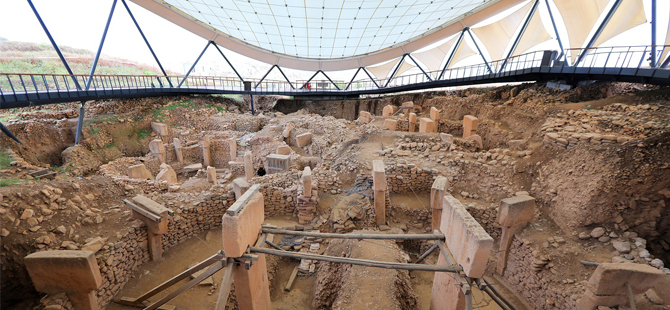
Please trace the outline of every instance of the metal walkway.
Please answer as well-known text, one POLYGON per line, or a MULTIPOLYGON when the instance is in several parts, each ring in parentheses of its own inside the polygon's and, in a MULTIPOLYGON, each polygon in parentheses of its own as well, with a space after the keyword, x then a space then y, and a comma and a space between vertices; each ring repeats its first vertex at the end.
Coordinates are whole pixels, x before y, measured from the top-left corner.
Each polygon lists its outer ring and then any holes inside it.
MULTIPOLYGON (((202 76, 198 77, 130 75, 68 75, 0 73, 0 109, 6 109, 67 102, 123 98, 204 94, 279 95, 342 98, 355 98, 361 95, 380 94, 430 89, 443 87, 510 82, 565 80, 571 83, 588 80, 617 81, 664 85, 670 85, 670 71, 667 60, 656 67, 649 67, 648 58, 652 49, 649 45, 632 47, 611 47, 580 50, 580 54, 586 55, 579 65, 569 65, 557 59, 557 51, 532 52, 503 60, 476 65, 395 77, 390 79, 371 79, 344 81, 334 81, 324 74, 329 79, 317 81, 313 79, 318 73, 309 80, 292 82, 261 79, 243 81, 237 77, 202 76), (87 91, 82 85, 90 85, 87 91)), ((656 47, 655 51, 660 55, 667 47, 656 47)))

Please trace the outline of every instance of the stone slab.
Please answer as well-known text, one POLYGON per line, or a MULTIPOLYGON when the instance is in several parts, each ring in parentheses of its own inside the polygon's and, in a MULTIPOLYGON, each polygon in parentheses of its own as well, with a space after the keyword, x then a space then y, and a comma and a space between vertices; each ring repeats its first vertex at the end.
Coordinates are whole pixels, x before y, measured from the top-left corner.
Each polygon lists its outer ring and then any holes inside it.
POLYGON ((235 285, 235 291, 238 307, 242 310, 268 310, 272 309, 269 288, 269 281, 267 271, 267 264, 265 254, 258 254, 258 260, 253 263, 249 270, 239 267, 235 271, 233 278, 235 285))
POLYGON ((176 156, 178 161, 182 166, 184 162, 183 153, 183 149, 181 145, 180 141, 178 138, 174 138, 173 140, 173 144, 175 151, 176 156))
POLYGON ((498 214, 498 221, 502 226, 506 227, 523 226, 533 219, 535 208, 535 198, 527 195, 517 196, 504 199, 501 201, 498 214))
POLYGON ((217 179, 216 168, 214 167, 208 166, 207 169, 207 181, 214 184, 217 184, 217 179))
POLYGON ((291 152, 291 148, 287 145, 281 145, 277 147, 276 153, 280 155, 289 155, 291 152))
MULTIPOLYGON (((441 272, 435 272, 432 287, 430 306, 430 310, 465 310, 465 296, 461 289, 460 284, 456 278, 451 273, 441 272)), ((436 265, 448 265, 445 257, 440 252, 436 265)))
POLYGON ((366 111, 360 111, 359 114, 359 120, 365 123, 369 123, 372 119, 372 115, 368 112, 366 111))
POLYGON ((166 184, 173 184, 177 182, 177 177, 176 173, 173 168, 169 165, 165 164, 161 164, 161 169, 159 173, 157 174, 156 179, 158 181, 164 181, 168 183, 166 184))
POLYGON ((384 128, 391 131, 395 131, 397 127, 397 120, 390 119, 386 119, 385 121, 384 119, 383 128, 384 128))
POLYGON ((224 214, 222 222, 223 249, 227 257, 241 257, 245 252, 247 247, 255 243, 264 220, 264 199, 262 194, 258 191, 259 185, 253 185, 230 208, 237 208, 240 210, 234 216, 227 213, 224 214))
POLYGON ((596 269, 587 283, 587 289, 597 295, 627 295, 627 290, 625 284, 629 283, 634 294, 641 294, 652 288, 661 280, 664 275, 662 271, 646 264, 628 263, 601 263, 596 269))
POLYGON ((144 164, 139 164, 137 165, 129 166, 128 169, 128 175, 130 178, 137 179, 147 180, 147 179, 151 180, 155 179, 151 173, 148 169, 144 164))
POLYGON ((251 151, 247 151, 244 155, 244 168, 246 180, 249 181, 252 179, 255 174, 254 167, 253 169, 252 153, 251 151))
POLYGON ((236 199, 238 199, 249 189, 250 185, 246 180, 245 178, 237 178, 232 181, 233 186, 233 190, 235 194, 236 199))
POLYGON ((303 173, 301 177, 301 181, 303 188, 303 195, 306 197, 311 197, 312 191, 312 174, 310 166, 306 166, 303 171, 303 173))
POLYGON ((308 132, 297 136, 296 139, 298 147, 304 147, 308 145, 312 142, 312 133, 308 132))
POLYGON ((151 122, 151 127, 153 131, 157 134, 161 136, 168 136, 170 133, 169 127, 167 124, 155 122, 151 122))
POLYGON ((459 200, 450 195, 445 195, 443 199, 442 220, 441 218, 440 230, 446 237, 446 243, 453 255, 457 263, 463 266, 464 272, 468 277, 475 278, 480 278, 483 276, 486 266, 493 244, 493 239, 484 229, 469 213, 459 200))
POLYGON ((392 115, 393 115, 393 107, 390 105, 388 105, 384 107, 382 111, 382 116, 384 117, 388 117, 392 115))
POLYGON ((102 285, 102 279, 94 252, 89 251, 56 250, 58 251, 44 251, 33 253, 25 257, 24 261, 29 274, 37 291, 49 294, 54 294, 62 292, 87 292, 96 290, 102 285))
POLYGON ((373 190, 378 191, 383 191, 387 190, 387 183, 385 173, 385 165, 383 160, 373 160, 372 162, 373 190))
POLYGON ((477 132, 478 126, 478 118, 474 116, 470 115, 465 115, 463 119, 463 138, 466 138, 473 134, 477 132))
POLYGON ((419 121, 420 125, 419 126, 419 132, 433 132, 434 130, 434 121, 428 118, 421 118, 419 121))
POLYGON ((483 143, 482 139, 479 135, 475 134, 471 134, 471 135, 465 138, 465 140, 470 141, 474 141, 477 147, 481 149, 483 148, 483 143))

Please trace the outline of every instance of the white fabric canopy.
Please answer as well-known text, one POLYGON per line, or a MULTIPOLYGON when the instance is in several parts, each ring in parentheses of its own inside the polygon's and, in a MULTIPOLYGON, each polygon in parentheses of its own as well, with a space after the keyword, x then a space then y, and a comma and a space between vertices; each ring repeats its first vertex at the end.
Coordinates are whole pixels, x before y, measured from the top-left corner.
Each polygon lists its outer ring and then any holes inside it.
POLYGON ((513 56, 519 55, 525 52, 535 46, 539 44, 549 40, 553 38, 546 30, 542 22, 540 15, 536 11, 534 15, 531 19, 516 48, 513 54, 513 56))
MULTIPOLYGON (((610 0, 558 0, 553 3, 555 3, 562 16, 568 33, 570 48, 581 48, 585 42, 589 34, 610 0)), ((579 53, 579 49, 570 51, 572 59, 575 60, 579 53)))
POLYGON ((376 66, 367 67, 366 69, 371 73, 378 79, 385 79, 393 68, 397 65, 400 60, 400 58, 396 58, 396 59, 389 62, 388 63, 376 66))
POLYGON ((428 67, 429 71, 435 71, 441 69, 440 65, 441 65, 445 57, 459 37, 460 36, 455 36, 455 37, 440 45, 432 49, 425 51, 417 53, 413 53, 412 56, 419 60, 428 67))
POLYGON ((449 68, 450 68, 455 64, 460 61, 466 58, 478 54, 465 42, 467 41, 463 40, 456 51, 453 58, 448 67, 449 68))
MULTIPOLYGON (((670 46, 668 47, 666 47, 664 51, 663 51, 660 59, 658 59, 658 62, 661 63, 665 60, 668 55, 668 53, 670 50, 670 46)), ((669 22, 665 43, 663 43, 667 46, 670 45, 670 24, 669 22)))
POLYGON ((396 74, 395 77, 399 76, 406 71, 416 67, 416 66, 410 59, 406 58, 402 64, 396 74))
POLYGON ((644 10, 643 0, 623 0, 594 44, 594 47, 599 46, 610 39, 632 28, 647 22, 647 19, 644 10))
POLYGON ((471 29, 474 33, 481 41, 491 56, 492 60, 499 60, 504 57, 504 53, 510 41, 516 30, 523 21, 533 3, 530 2, 507 17, 504 18, 497 22, 481 27, 471 29))

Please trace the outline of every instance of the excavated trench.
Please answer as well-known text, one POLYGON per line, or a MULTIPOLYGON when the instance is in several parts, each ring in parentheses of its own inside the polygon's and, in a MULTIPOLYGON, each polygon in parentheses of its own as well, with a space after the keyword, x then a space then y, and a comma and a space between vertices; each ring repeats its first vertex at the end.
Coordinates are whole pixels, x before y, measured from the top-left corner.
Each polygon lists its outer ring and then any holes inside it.
MULTIPOLYGON (((137 295, 214 253, 221 246, 220 220, 223 208, 235 201, 230 181, 244 172, 231 165, 224 139, 238 139, 238 151, 252 151, 256 184, 262 184, 268 225, 342 233, 368 229, 385 233, 427 233, 431 231, 430 188, 436 176, 448 177, 448 193, 458 198, 497 243, 501 230, 496 220, 499 201, 523 191, 537 198, 536 219, 516 238, 510 257, 510 273, 495 276, 495 255, 490 256, 488 277, 517 308, 572 308, 592 270, 580 265, 576 257, 601 263, 617 259, 653 264, 653 257, 670 264, 670 216, 666 209, 670 199, 670 134, 666 123, 670 112, 663 94, 607 95, 616 90, 584 89, 580 94, 551 91, 532 85, 484 90, 475 89, 452 93, 436 92, 357 101, 299 103, 278 101, 274 108, 290 115, 269 113, 260 117, 225 112, 210 105, 227 102, 209 98, 167 99, 171 102, 196 101, 169 110, 161 100, 140 102, 136 110, 102 109, 86 123, 83 145, 73 147, 73 122, 36 119, 8 126, 24 143, 23 147, 1 139, 26 163, 0 171, 0 178, 20 177, 30 170, 47 164, 58 168, 58 180, 29 183, 0 188, 3 226, 10 234, 3 237, 2 305, 10 309, 24 309, 35 306, 61 304, 68 308, 67 298, 52 295, 39 302, 21 259, 33 251, 47 249, 84 248, 94 237, 105 237, 97 257, 107 284, 97 295, 109 309, 132 309, 110 302, 114 297, 137 295), (207 184, 205 172, 178 173, 178 189, 150 181, 130 182, 126 176, 128 165, 144 163, 154 176, 161 169, 150 153, 148 142, 161 137, 151 130, 151 121, 167 122, 183 144, 187 163, 203 161, 201 144, 206 134, 212 136, 213 163, 217 165, 220 185, 207 184), (145 227, 131 219, 121 200, 142 193, 176 211, 162 261, 148 262, 145 227), (400 104, 411 99, 424 116, 431 106, 441 109, 438 131, 455 136, 451 150, 437 133, 415 133, 381 130, 384 121, 380 116, 367 125, 356 120, 358 110, 380 115, 385 104, 400 104), (386 225, 376 226, 371 200, 363 195, 344 193, 359 180, 370 176, 371 160, 384 160, 389 190, 386 225), (301 172, 307 165, 313 169, 319 195, 315 222, 300 224, 293 206, 301 172), (265 155, 273 153, 284 138, 292 150, 293 171, 270 175, 265 155), (481 147, 458 138, 463 134, 461 123, 464 115, 476 115, 480 120, 481 147), (591 133, 614 134, 635 139, 601 143, 572 137, 591 133), (26 207, 35 210, 39 224, 31 227, 21 217, 26 207), (308 132, 315 134, 310 146, 298 147, 296 136, 308 132), (603 227, 609 240, 580 236, 598 227, 603 227), (631 251, 621 254, 612 247, 614 239, 631 244, 631 251), (282 134, 288 123, 296 124, 286 139, 282 134), (549 133, 566 137, 567 147, 549 133), (350 120, 311 116, 307 112, 350 120), (539 270, 533 262, 544 261, 539 270)), ((283 289, 298 261, 285 258, 268 259, 273 309, 429 309, 433 273, 383 271, 326 263, 317 263, 314 272, 300 272, 290 292, 283 289)), ((318 243, 318 254, 398 261, 414 260, 433 245, 429 242, 350 242, 305 240, 303 246, 290 245, 287 249, 296 252, 318 243)), ((214 276, 211 284, 196 287, 169 304, 185 309, 213 307, 222 272, 214 276)), ((483 309, 497 309, 489 297, 476 290, 475 301, 483 309)), ((424 262, 432 265, 438 259, 435 251, 424 262)), ((399 126, 408 126, 403 116, 396 116, 399 126)), ((234 296, 228 301, 231 309, 237 308, 234 296)), ((177 172, 186 165, 175 165, 177 172)))

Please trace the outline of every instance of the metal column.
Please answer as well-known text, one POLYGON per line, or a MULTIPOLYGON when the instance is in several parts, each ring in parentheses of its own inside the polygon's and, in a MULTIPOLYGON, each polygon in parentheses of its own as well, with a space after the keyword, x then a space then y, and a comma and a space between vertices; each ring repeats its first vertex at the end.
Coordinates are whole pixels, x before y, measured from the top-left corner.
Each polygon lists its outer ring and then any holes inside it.
POLYGON ((348 90, 351 85, 353 82, 355 78, 362 68, 363 67, 359 67, 356 71, 352 77, 351 81, 349 82, 345 88, 345 90, 348 90))
POLYGON ((385 84, 384 87, 387 87, 388 85, 395 76, 399 69, 402 65, 404 62, 405 57, 409 54, 404 54, 398 63, 398 65, 394 68, 393 72, 385 84))
POLYGON ((469 27, 466 28, 466 29, 468 33, 476 47, 484 62, 489 70, 490 74, 494 72, 490 66, 489 63, 484 56, 472 33, 471 32, 469 27))
POLYGON ((462 30, 460 35, 451 52, 450 55, 441 72, 437 79, 438 80, 442 79, 446 70, 450 64, 454 57, 456 52, 462 43, 464 36, 464 34, 467 28, 466 28, 462 30))
POLYGON ((415 64, 423 73, 428 79, 430 81, 432 81, 432 78, 426 72, 412 56, 408 53, 407 55, 415 64))
POLYGON ((72 77, 72 79, 78 90, 81 90, 81 87, 69 65, 61 51, 49 31, 38 12, 32 2, 32 0, 26 0, 32 9, 35 15, 56 52, 67 71, 72 77))
POLYGON ((253 95, 250 95, 250 102, 252 115, 255 115, 255 110, 254 106, 253 95))
POLYGON ((244 80, 242 77, 235 68, 225 55, 220 49, 217 44, 212 41, 212 45, 217 49, 224 59, 229 65, 230 66, 241 81, 244 82, 244 80))
POLYGON ((199 55, 195 62, 193 64, 177 87, 181 87, 190 74, 194 69, 197 64, 208 48, 212 43, 212 41, 208 41, 207 45, 205 47, 199 55))
POLYGON ((599 26, 596 31, 587 44, 580 55, 578 57, 574 64, 576 66, 585 58, 589 51, 593 46, 600 35, 623 0, 615 0, 614 4, 610 9, 605 18, 599 26))
MULTIPOLYGON (((324 72, 321 70, 317 70, 303 85, 300 89, 304 89, 308 83, 309 83, 320 73, 321 73, 339 90, 341 90, 337 84, 324 72)), ((359 71, 355 72, 358 73, 358 72, 359 71)), ((360 68, 359 69, 360 71, 360 68)))
POLYGON ((158 65, 163 74, 167 79, 171 87, 173 87, 173 86, 167 74, 150 44, 149 43, 147 39, 139 25, 134 16, 130 10, 125 0, 122 0, 122 3, 126 9, 135 25, 137 28, 143 39, 150 51, 158 65))
POLYGON ((85 112, 85 101, 82 101, 79 113, 77 126, 75 140, 75 145, 78 145, 81 139, 82 135, 83 124, 85 112))
POLYGON ((508 61, 515 51, 530 22, 536 11, 539 5, 539 0, 535 0, 532 6, 526 19, 523 24, 521 29, 518 35, 515 39, 511 48, 501 66, 497 72, 502 72, 508 61))
POLYGON ((549 2, 548 1, 550 0, 545 0, 545 2, 552 24, 553 28, 555 32, 558 43, 561 50, 561 54, 562 54, 566 63, 567 63, 567 53, 566 53, 559 34, 557 28, 555 21, 549 2))
POLYGON ((651 67, 655 68, 657 64, 656 46, 657 42, 657 0, 651 0, 651 20, 652 18, 651 25, 652 29, 651 30, 651 67))
POLYGON ((105 28, 96 54, 94 60, 90 73, 85 86, 85 90, 88 91, 94 75, 101 53, 105 40, 108 31, 113 15, 117 1, 118 0, 113 0, 113 2, 105 28))

